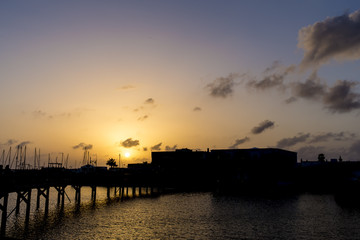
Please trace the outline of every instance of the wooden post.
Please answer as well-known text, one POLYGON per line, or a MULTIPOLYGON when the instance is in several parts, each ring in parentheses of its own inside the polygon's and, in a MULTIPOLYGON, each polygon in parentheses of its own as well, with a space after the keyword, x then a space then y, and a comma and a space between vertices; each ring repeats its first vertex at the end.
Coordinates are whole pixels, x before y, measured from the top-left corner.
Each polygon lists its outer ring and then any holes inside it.
POLYGON ((47 201, 49 197, 49 187, 45 187, 47 188, 37 188, 37 198, 36 209, 39 209, 40 205, 40 198, 42 195, 45 199, 45 211, 48 207, 48 201, 47 201))
POLYGON ((7 214, 8 197, 8 193, 4 193, 4 194, 0 199, 3 198, 3 202, 2 206, 0 203, 0 208, 2 212, 1 228, 0 233, 0 238, 5 236, 6 230, 7 214))
POLYGON ((45 215, 49 214, 48 213, 49 205, 49 187, 46 188, 46 193, 44 197, 45 197, 45 215))
POLYGON ((108 185, 107 190, 107 198, 110 199, 110 187, 108 185))
POLYGON ((61 200, 61 207, 64 207, 65 191, 66 186, 55 186, 55 188, 58 192, 57 204, 60 205, 60 198, 61 200))
POLYGON ((17 192, 16 208, 15 214, 19 214, 20 208, 20 204, 21 200, 20 197, 22 193, 21 192, 17 192))
POLYGON ((42 189, 41 188, 37 188, 37 195, 36 206, 36 210, 38 210, 40 206, 40 196, 42 192, 42 189))
POLYGON ((91 189, 92 187, 91 200, 95 202, 96 200, 96 186, 92 186, 91 189))
POLYGON ((73 186, 73 187, 75 190, 75 202, 78 206, 80 204, 81 200, 81 186, 73 186))
POLYGON ((30 189, 28 190, 27 199, 24 198, 24 200, 26 203, 26 214, 25 221, 28 222, 29 222, 30 215, 31 201, 31 195, 32 189, 30 189))

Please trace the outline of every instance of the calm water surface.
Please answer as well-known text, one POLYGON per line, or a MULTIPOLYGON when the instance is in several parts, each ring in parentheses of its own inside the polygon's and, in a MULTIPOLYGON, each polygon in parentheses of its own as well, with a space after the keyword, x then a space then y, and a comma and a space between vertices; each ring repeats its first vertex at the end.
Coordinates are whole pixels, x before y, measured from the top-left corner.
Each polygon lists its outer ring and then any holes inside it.
MULTIPOLYGON (((30 223, 24 227, 24 214, 12 214, 9 220, 7 228, 7 235, 21 239, 160 239, 360 239, 360 208, 350 208, 339 206, 334 200, 333 195, 317 195, 305 194, 296 196, 276 198, 266 197, 232 197, 216 196, 211 193, 191 193, 163 195, 156 198, 141 198, 127 199, 122 202, 118 199, 106 200, 105 189, 98 190, 98 199, 95 204, 90 203, 90 190, 85 188, 82 192, 82 205, 76 208, 74 203, 67 200, 64 210, 57 208, 55 201, 51 202, 49 217, 45 218, 43 207, 38 211, 32 210, 30 223)), ((66 190, 72 201, 74 193, 70 188, 66 190)), ((53 193, 52 200, 56 199, 55 192, 52 188, 53 193)), ((21 211, 26 210, 24 204, 21 211)))

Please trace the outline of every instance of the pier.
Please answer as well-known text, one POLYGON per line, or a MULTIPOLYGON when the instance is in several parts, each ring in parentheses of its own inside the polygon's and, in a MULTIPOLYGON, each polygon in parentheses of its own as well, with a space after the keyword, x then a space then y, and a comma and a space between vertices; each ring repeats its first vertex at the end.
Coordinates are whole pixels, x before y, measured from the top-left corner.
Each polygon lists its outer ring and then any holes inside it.
POLYGON ((16 170, 4 169, 0 171, 0 206, 1 216, 0 237, 4 237, 6 233, 6 226, 8 217, 14 212, 19 215, 21 205, 25 205, 25 221, 28 222, 30 217, 31 199, 32 194, 36 193, 36 209, 40 208, 40 202, 44 200, 44 212, 46 216, 49 211, 50 188, 57 190, 57 203, 62 209, 64 206, 65 198, 69 198, 73 197, 75 204, 79 205, 81 202, 81 187, 91 187, 91 201, 96 202, 96 191, 98 187, 102 187, 107 188, 107 197, 110 198, 112 190, 114 197, 118 196, 122 199, 129 195, 129 191, 132 191, 132 196, 135 197, 137 191, 139 196, 146 195, 151 195, 155 193, 159 193, 158 182, 155 174, 149 170, 145 172, 138 169, 102 169, 92 168, 79 170, 74 170, 62 168, 45 168, 38 170, 16 170), (8 201, 10 193, 16 193, 16 205, 14 209, 8 209, 8 201), (70 185, 75 191, 75 196, 67 196, 66 189, 70 185))

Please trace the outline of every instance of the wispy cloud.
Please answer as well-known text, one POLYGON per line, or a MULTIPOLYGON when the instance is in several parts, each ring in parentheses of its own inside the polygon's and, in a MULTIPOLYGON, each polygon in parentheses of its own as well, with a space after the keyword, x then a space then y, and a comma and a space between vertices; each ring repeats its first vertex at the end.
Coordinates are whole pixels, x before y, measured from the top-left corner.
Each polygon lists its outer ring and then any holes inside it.
POLYGON ((236 139, 234 144, 228 147, 231 149, 237 148, 238 146, 246 142, 250 141, 250 138, 246 137, 241 139, 236 139))
POLYGON ((259 134, 263 132, 267 129, 273 128, 275 122, 268 120, 266 120, 262 122, 257 126, 253 127, 251 131, 253 134, 259 134))
POLYGON ((139 116, 138 121, 143 121, 147 119, 148 119, 149 116, 147 115, 145 115, 140 117, 139 116))
POLYGON ((149 99, 145 100, 144 104, 154 104, 155 102, 156 101, 152 98, 147 98, 149 99))
POLYGON ((195 107, 194 106, 193 111, 198 112, 198 111, 202 111, 202 108, 200 107, 195 107))
POLYGON ((129 148, 137 146, 140 144, 139 141, 140 140, 134 140, 131 138, 129 138, 124 141, 120 143, 120 146, 127 148, 129 148))
POLYGON ((8 139, 5 143, 1 144, 0 145, 10 146, 17 143, 18 141, 14 139, 8 139))
POLYGON ((135 86, 131 85, 126 85, 122 86, 118 89, 122 90, 126 90, 135 89, 135 86))
POLYGON ((328 133, 322 133, 311 137, 313 138, 308 142, 311 143, 315 143, 331 141, 345 141, 354 139, 356 136, 357 135, 353 133, 339 132, 340 133, 326 132, 328 133))
POLYGON ((166 146, 165 149, 167 151, 173 151, 177 149, 177 145, 172 146, 174 147, 166 146))
POLYGON ((81 148, 83 150, 90 150, 94 147, 93 146, 92 144, 80 143, 79 144, 72 147, 73 149, 77 149, 81 148))
POLYGON ((299 32, 298 41, 298 47, 304 49, 304 57, 301 63, 302 68, 314 67, 316 68, 332 59, 341 60, 351 60, 360 58, 360 10, 358 10, 353 13, 334 17, 329 17, 324 20, 302 28, 299 32))
POLYGON ((279 65, 281 64, 277 61, 276 60, 273 64, 264 71, 264 75, 261 79, 261 80, 252 79, 247 81, 247 86, 258 90, 264 90, 273 88, 277 88, 281 90, 285 90, 286 86, 284 82, 285 78, 288 74, 292 73, 295 71, 296 67, 295 65, 285 66, 279 65))
POLYGON ((158 150, 157 151, 161 150, 161 147, 162 143, 161 142, 151 147, 151 150, 156 150, 154 151, 158 150))
POLYGON ((294 137, 281 139, 282 140, 278 141, 277 146, 279 148, 283 148, 290 147, 299 143, 305 142, 309 139, 310 135, 309 133, 305 134, 302 133, 297 136, 294 137))
POLYGON ((205 89, 208 89, 211 96, 213 97, 222 98, 226 98, 232 95, 233 93, 233 89, 236 84, 235 79, 239 77, 239 75, 234 73, 230 73, 227 77, 220 77, 216 79, 212 82, 207 85, 205 89))

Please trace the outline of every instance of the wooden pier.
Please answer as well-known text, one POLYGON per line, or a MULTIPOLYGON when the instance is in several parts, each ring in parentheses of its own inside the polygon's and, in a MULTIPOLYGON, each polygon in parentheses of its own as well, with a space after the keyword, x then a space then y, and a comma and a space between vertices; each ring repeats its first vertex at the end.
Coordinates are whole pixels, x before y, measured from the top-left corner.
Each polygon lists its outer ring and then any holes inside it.
POLYGON ((49 211, 50 193, 50 188, 54 188, 57 192, 57 204, 63 209, 66 198, 70 199, 65 190, 70 185, 75 191, 75 204, 80 205, 81 201, 81 187, 91 187, 91 199, 95 204, 96 198, 96 193, 97 187, 103 187, 107 188, 107 198, 111 197, 111 190, 114 189, 114 197, 118 196, 122 199, 129 196, 129 190, 132 190, 132 196, 136 197, 136 190, 138 190, 138 195, 151 195, 156 192, 159 193, 158 182, 155 174, 150 171, 146 171, 130 169, 103 170, 99 171, 94 170, 86 171, 71 170, 62 168, 46 168, 39 170, 2 170, 0 173, 0 206, 1 216, 0 238, 5 236, 7 220, 13 211, 19 215, 21 204, 24 203, 26 207, 25 214, 25 222, 29 222, 31 205, 31 197, 34 189, 36 192, 36 210, 40 208, 40 202, 45 200, 44 209, 46 217, 49 211), (16 193, 16 206, 10 213, 8 207, 9 193, 16 193), (145 189, 144 193, 141 189, 145 189))

